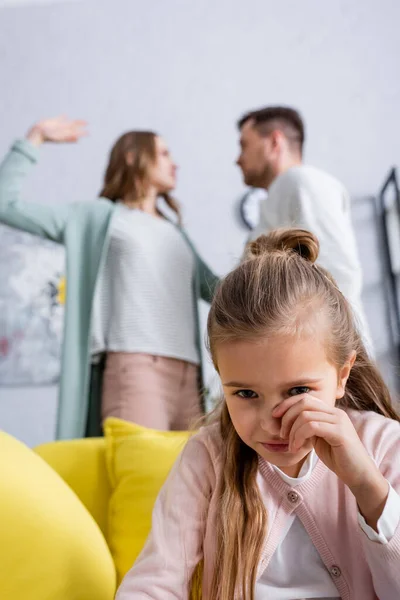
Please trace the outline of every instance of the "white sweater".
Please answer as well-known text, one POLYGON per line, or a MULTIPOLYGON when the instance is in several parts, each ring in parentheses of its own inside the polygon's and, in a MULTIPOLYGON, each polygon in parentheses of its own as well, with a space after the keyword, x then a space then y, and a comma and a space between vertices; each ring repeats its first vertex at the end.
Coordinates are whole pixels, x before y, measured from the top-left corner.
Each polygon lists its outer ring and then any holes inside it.
POLYGON ((118 352, 143 353, 179 359, 198 364, 199 358, 196 346, 193 283, 195 265, 192 251, 177 228, 168 220, 151 216, 144 212, 121 205, 115 212, 111 225, 110 243, 104 266, 97 283, 94 302, 92 330, 92 356, 105 351, 118 352))
POLYGON ((352 305, 359 323, 360 331, 369 350, 372 350, 368 326, 361 303, 362 280, 362 272, 350 215, 350 201, 348 193, 340 182, 330 175, 314 167, 302 165, 291 168, 276 178, 268 191, 268 197, 261 203, 259 224, 251 234, 251 240, 276 228, 296 226, 309 230, 316 235, 320 243, 320 253, 318 262, 332 274, 342 292, 352 305))

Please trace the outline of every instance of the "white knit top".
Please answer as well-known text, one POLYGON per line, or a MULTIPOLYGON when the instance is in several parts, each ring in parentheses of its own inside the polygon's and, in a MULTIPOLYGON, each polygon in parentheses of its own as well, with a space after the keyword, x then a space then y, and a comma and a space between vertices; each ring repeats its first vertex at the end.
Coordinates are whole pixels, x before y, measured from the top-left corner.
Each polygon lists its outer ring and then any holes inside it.
POLYGON ((198 364, 199 358, 195 340, 195 322, 193 288, 195 263, 192 251, 175 225, 165 219, 152 216, 145 212, 120 205, 115 212, 111 223, 110 243, 105 262, 97 283, 94 301, 92 327, 92 356, 105 351, 143 353, 175 358, 198 364))

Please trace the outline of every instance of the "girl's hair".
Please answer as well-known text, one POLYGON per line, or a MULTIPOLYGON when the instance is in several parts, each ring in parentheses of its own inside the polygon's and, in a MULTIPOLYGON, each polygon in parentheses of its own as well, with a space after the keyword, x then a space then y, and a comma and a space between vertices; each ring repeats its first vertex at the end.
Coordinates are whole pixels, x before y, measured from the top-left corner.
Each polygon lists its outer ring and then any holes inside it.
MULTIPOLYGON (((134 202, 140 202, 146 194, 148 182, 149 167, 156 161, 156 134, 148 131, 132 131, 124 134, 117 140, 111 150, 108 164, 105 174, 103 187, 99 196, 107 198, 114 202, 122 199, 129 195, 130 199, 134 202)), ((181 222, 181 213, 178 203, 166 192, 161 195, 170 209, 176 213, 180 225, 181 222)))
MULTIPOLYGON (((218 371, 217 358, 218 345, 229 340, 253 340, 272 335, 299 335, 324 331, 328 359, 340 368, 355 350, 356 358, 347 383, 344 397, 336 404, 343 408, 373 411, 396 420, 400 419, 392 405, 389 392, 380 374, 369 357, 356 326, 350 306, 327 271, 315 263, 319 250, 319 243, 314 235, 302 229, 282 229, 260 237, 249 245, 246 259, 222 281, 217 289, 208 318, 208 330, 209 346, 214 365, 218 371)), ((233 426, 224 401, 220 413, 220 427, 223 440, 222 477, 220 493, 221 505, 217 519, 217 556, 210 600, 231 600, 237 592, 246 600, 254 600, 254 590, 258 566, 267 529, 267 515, 256 484, 258 454, 241 441, 233 426)))

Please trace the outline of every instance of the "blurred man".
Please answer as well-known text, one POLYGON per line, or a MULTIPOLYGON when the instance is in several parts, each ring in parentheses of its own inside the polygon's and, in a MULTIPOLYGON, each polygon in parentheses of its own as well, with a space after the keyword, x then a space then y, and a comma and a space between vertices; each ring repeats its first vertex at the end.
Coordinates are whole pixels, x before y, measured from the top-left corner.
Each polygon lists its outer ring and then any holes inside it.
POLYGON ((303 148, 305 137, 304 123, 298 112, 292 108, 276 106, 250 112, 243 116, 239 122, 241 152, 237 162, 243 173, 244 182, 249 186, 268 190, 268 197, 261 203, 259 224, 251 235, 251 240, 275 228, 297 226, 311 231, 318 237, 320 244, 319 263, 332 274, 341 290, 351 303, 358 319, 361 332, 369 350, 372 350, 368 327, 361 304, 362 272, 350 216, 350 200, 347 192, 341 183, 330 175, 317 168, 302 164, 303 148))

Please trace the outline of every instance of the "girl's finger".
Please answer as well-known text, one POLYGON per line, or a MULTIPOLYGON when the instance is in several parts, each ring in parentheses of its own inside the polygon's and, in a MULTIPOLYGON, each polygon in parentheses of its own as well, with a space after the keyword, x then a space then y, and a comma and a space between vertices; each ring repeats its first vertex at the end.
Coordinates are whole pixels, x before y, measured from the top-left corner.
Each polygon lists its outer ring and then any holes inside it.
POLYGON ((272 412, 272 416, 275 418, 281 418, 286 412, 289 408, 300 401, 307 399, 312 399, 323 404, 327 404, 323 402, 323 401, 309 393, 304 394, 300 394, 291 396, 286 399, 275 408, 272 412))
POLYGON ((305 424, 297 430, 292 443, 291 452, 296 452, 304 445, 306 441, 316 437, 319 438, 323 438, 330 446, 336 446, 341 444, 342 440, 339 428, 337 424, 335 424, 319 421, 312 421, 305 424))
POLYGON ((337 423, 337 419, 334 413, 328 413, 320 411, 303 411, 294 422, 290 431, 289 438, 289 450, 292 451, 293 442, 295 438, 298 431, 305 425, 311 422, 315 422, 335 424, 337 423))
POLYGON ((321 400, 312 396, 309 395, 298 398, 297 402, 291 404, 282 417, 280 437, 285 440, 289 435, 294 422, 302 412, 311 410, 317 412, 321 412, 330 414, 334 414, 334 408, 330 406, 321 400))

